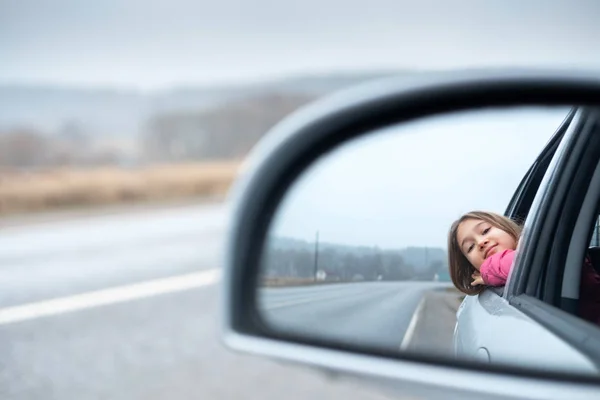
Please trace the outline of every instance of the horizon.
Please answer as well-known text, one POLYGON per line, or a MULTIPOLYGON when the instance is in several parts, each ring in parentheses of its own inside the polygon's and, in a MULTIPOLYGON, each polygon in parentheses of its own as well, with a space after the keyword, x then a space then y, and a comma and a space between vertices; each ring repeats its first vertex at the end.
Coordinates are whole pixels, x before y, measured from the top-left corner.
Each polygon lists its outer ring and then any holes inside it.
MULTIPOLYGON (((413 249, 434 249, 447 251, 447 245, 429 245, 425 244, 420 245, 414 244, 406 245, 402 247, 394 247, 385 245, 383 246, 376 245, 370 246, 369 245, 346 242, 322 240, 319 235, 319 246, 327 246, 348 247, 360 249, 377 249, 380 251, 401 251, 413 249)), ((316 236, 312 241, 307 238, 296 236, 298 237, 276 235, 271 232, 268 240, 289 240, 302 242, 311 245, 316 242, 316 236)))
POLYGON ((335 77, 356 77, 362 75, 387 75, 407 73, 440 72, 445 70, 429 69, 382 69, 374 68, 372 69, 352 69, 301 71, 278 75, 270 78, 248 77, 244 79, 219 81, 213 83, 205 82, 182 82, 169 85, 150 87, 131 85, 117 85, 113 83, 84 84, 80 83, 24 80, 20 81, 0 81, 0 88, 37 88, 86 91, 111 91, 145 93, 168 92, 182 90, 223 89, 253 87, 303 79, 325 79, 335 77))

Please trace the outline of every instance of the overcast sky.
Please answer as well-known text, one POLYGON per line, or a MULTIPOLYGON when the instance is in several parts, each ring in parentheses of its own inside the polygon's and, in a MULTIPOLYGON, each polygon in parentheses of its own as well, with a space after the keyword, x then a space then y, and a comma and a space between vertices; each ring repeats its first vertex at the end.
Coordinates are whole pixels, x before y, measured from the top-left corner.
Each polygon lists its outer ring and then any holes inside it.
POLYGON ((205 84, 268 79, 293 73, 368 68, 455 68, 494 65, 553 65, 600 68, 600 54, 597 50, 600 37, 600 2, 593 0, 510 0, 482 1, 478 0, 432 1, 371 0, 362 2, 349 0, 255 0, 251 1, 161 0, 44 1, 20 0, 0 0, 0 83, 35 82, 93 86, 104 85, 156 88, 187 83, 205 84))
MULTIPOLYGON (((93 86, 122 86, 150 89, 189 84, 217 84, 269 79, 310 72, 390 68, 405 69, 440 69, 491 66, 550 66, 600 69, 600 0, 401 1, 397 0, 293 0, 214 1, 194 0, 141 0, 65 1, 0 0, 0 83, 42 83, 93 86)), ((297 235, 312 237, 315 227, 321 227, 323 240, 335 238, 327 218, 355 216, 354 222, 338 226, 338 238, 370 245, 444 244, 448 222, 473 207, 503 211, 522 174, 567 112, 549 115, 534 113, 498 117, 489 115, 466 122, 444 120, 402 130, 409 133, 374 140, 330 159, 336 161, 308 180, 299 196, 304 204, 317 205, 326 213, 310 219, 295 211, 292 202, 287 216, 297 235), (384 225, 394 229, 377 236, 376 232, 384 225), (366 221, 378 221, 373 230, 366 221), (422 129, 428 133, 416 135, 422 129)))
POLYGON ((473 210, 486 210, 503 214, 522 177, 569 112, 568 107, 550 109, 538 108, 468 112, 454 115, 445 115, 390 128, 384 132, 371 134, 342 146, 324 157, 300 178, 297 184, 291 189, 278 212, 272 229, 276 234, 313 241, 318 230, 321 241, 387 248, 401 248, 411 246, 431 246, 446 247, 447 233, 452 222, 464 213, 473 210))

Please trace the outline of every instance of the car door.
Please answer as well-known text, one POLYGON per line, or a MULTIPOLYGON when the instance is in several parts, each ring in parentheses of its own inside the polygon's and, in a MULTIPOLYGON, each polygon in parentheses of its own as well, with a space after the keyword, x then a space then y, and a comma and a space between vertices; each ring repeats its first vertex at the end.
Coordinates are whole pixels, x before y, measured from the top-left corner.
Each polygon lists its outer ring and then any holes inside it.
MULTIPOLYGON (((457 321, 454 334, 455 353, 461 357, 471 357, 491 362, 508 362, 534 366, 547 365, 550 369, 554 365, 560 368, 568 364, 573 371, 588 372, 596 370, 596 365, 588 359, 584 353, 574 350, 570 343, 558 338, 543 325, 532 319, 509 301, 523 290, 521 280, 530 277, 521 271, 528 269, 521 254, 520 250, 506 287, 502 288, 491 288, 476 296, 467 296, 457 311, 457 321)), ((522 180, 504 214, 519 221, 527 221, 524 227, 526 231, 531 217, 539 213, 540 203, 548 194, 572 154, 573 145, 582 138, 581 133, 586 124, 584 111, 573 108, 522 180)), ((521 242, 528 242, 528 234, 525 230, 521 242)))
POLYGON ((528 231, 523 238, 523 248, 516 266, 513 280, 508 282, 506 294, 509 304, 572 348, 572 353, 583 355, 600 370, 600 276, 585 259, 590 253, 600 202, 600 110, 595 107, 579 110, 573 122, 577 121, 571 132, 572 140, 565 144, 563 154, 556 158, 556 163, 547 174, 546 185, 542 187, 534 202, 526 227, 528 231), (580 295, 586 297, 584 306, 592 306, 592 318, 581 307, 580 295))

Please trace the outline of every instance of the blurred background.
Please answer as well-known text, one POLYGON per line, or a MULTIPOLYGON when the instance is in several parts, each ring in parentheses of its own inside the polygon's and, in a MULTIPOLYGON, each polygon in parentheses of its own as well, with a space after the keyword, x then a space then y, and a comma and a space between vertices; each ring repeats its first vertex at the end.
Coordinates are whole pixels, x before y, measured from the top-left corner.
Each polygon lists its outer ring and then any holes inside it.
MULTIPOLYGON (((301 106, 337 90, 390 74, 413 75, 426 71, 487 67, 549 66, 570 69, 600 69, 598 51, 600 3, 593 1, 420 1, 267 1, 105 1, 101 2, 4 0, 0 2, 0 354, 0 396, 5 399, 190 398, 218 399, 241 398, 317 398, 388 399, 388 392, 265 360, 230 353, 218 343, 218 287, 222 239, 229 216, 225 196, 245 156, 273 125, 301 106)), ((442 262, 443 255, 430 251, 430 261, 442 262)))

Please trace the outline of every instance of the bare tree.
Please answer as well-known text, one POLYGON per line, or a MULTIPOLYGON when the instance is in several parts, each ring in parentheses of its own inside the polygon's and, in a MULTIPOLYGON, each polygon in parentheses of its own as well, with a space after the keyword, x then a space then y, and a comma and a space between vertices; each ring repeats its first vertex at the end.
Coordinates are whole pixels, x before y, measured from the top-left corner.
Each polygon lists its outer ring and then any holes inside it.
POLYGON ((46 164, 48 160, 48 141, 44 136, 34 130, 26 129, 19 129, 0 134, 0 165, 5 166, 21 168, 41 166, 46 164))
POLYGON ((214 109, 198 112, 176 113, 156 116, 149 121, 145 132, 140 141, 142 151, 148 161, 165 161, 169 162, 212 159, 239 158, 243 157, 269 129, 286 116, 301 106, 311 101, 314 97, 295 95, 284 95, 273 93, 226 104, 214 109))

